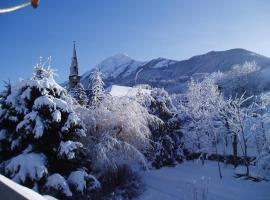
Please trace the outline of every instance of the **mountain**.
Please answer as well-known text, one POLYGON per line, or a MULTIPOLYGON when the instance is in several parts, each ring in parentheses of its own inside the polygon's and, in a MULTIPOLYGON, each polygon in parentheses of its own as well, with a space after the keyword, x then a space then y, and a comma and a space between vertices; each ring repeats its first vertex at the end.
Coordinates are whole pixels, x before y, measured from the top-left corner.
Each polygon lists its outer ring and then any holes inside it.
MULTIPOLYGON (((132 86, 136 84, 148 84, 154 87, 163 87, 171 93, 178 93, 184 91, 191 77, 201 77, 207 74, 219 71, 224 72, 230 71, 234 65, 241 64, 254 61, 260 68, 260 70, 270 69, 270 58, 263 56, 247 50, 238 48, 224 51, 212 51, 205 54, 192 57, 190 59, 181 61, 172 60, 164 58, 158 58, 145 62, 135 60, 123 54, 118 54, 106 59, 96 66, 96 67, 100 69, 104 76, 104 80, 107 86, 114 84, 129 86, 132 86)), ((85 87, 89 84, 91 70, 83 74, 81 79, 82 83, 85 87)))

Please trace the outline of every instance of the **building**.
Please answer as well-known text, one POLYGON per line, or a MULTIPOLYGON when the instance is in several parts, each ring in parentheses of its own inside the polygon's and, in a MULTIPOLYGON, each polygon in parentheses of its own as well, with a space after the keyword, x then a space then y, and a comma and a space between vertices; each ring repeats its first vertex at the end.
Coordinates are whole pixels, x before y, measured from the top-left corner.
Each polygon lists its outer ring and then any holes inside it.
POLYGON ((88 102, 88 98, 86 94, 85 90, 83 86, 80 82, 79 69, 75 42, 74 42, 72 59, 71 62, 69 78, 69 84, 68 91, 71 96, 75 99, 76 99, 78 103, 82 105, 86 105, 88 102))
POLYGON ((77 56, 75 43, 74 41, 73 52, 71 63, 70 69, 69 82, 69 89, 75 88, 80 82, 79 69, 77 56))
POLYGON ((116 97, 124 97, 135 98, 139 93, 146 94, 150 95, 151 93, 151 89, 146 89, 139 87, 132 87, 116 85, 111 85, 107 90, 110 95, 116 97))

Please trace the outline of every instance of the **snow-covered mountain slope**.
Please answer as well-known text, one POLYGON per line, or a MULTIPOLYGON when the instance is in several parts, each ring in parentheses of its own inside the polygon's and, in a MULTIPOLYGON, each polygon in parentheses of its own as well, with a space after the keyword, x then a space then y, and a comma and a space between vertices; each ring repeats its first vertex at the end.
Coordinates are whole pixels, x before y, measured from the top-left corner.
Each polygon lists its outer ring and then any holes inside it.
MULTIPOLYGON (((134 60, 127 55, 125 54, 117 54, 115 55, 110 57, 104 60, 98 64, 95 68, 101 70, 104 77, 106 79, 114 80, 114 79, 122 77, 122 78, 126 77, 135 72, 138 68, 144 64, 144 62, 134 60)), ((81 80, 84 86, 88 85, 89 83, 90 77, 92 70, 89 71, 82 75, 81 80)))
MULTIPOLYGON (((234 65, 254 61, 260 66, 261 70, 270 69, 270 58, 266 57, 244 49, 233 49, 225 51, 214 51, 201 55, 195 56, 187 60, 177 61, 164 58, 159 58, 144 62, 136 61, 126 55, 120 54, 116 55, 105 60, 100 63, 96 67, 100 69, 104 76, 104 80, 107 87, 113 84, 132 86, 135 84, 148 84, 155 87, 163 87, 172 93, 182 92, 186 87, 187 81, 193 76, 199 77, 205 74, 218 71, 225 72, 230 70, 234 65)), ((82 75, 82 83, 84 86, 88 86, 90 77, 91 70, 82 75)))

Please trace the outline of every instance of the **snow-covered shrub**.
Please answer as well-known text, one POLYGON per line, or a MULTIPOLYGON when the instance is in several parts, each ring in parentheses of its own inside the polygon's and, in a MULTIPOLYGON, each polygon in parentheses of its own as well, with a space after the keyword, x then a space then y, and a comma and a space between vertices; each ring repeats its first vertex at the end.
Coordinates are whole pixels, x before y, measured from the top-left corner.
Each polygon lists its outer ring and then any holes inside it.
POLYGON ((46 188, 52 187, 56 190, 63 186, 63 195, 71 196, 71 192, 60 183, 54 181, 60 181, 69 175, 73 171, 88 165, 88 160, 85 156, 83 145, 78 140, 85 135, 85 129, 83 124, 73 109, 73 100, 67 93, 67 91, 55 82, 53 77, 53 73, 51 69, 46 69, 42 66, 36 66, 32 79, 23 80, 14 86, 10 86, 2 92, 0 100, 0 117, 1 173, 18 182, 29 187, 35 187, 36 190, 43 191, 46 182, 46 188), (59 174, 56 176, 51 176, 51 174, 59 174), (61 180, 56 177, 63 177, 61 180))
POLYGON ((60 198, 65 198, 70 197, 72 196, 72 192, 71 192, 68 184, 65 178, 59 174, 58 173, 54 173, 56 174, 53 174, 48 177, 44 187, 45 192, 51 194, 60 198))
POLYGON ((149 124, 160 123, 160 120, 147 112, 147 110, 134 100, 126 97, 114 97, 107 95, 95 109, 88 109, 81 107, 77 107, 77 112, 81 119, 83 119, 87 129, 87 138, 84 142, 87 146, 90 153, 95 161, 94 166, 99 169, 112 168, 117 168, 118 165, 129 162, 136 162, 141 164, 147 168, 147 164, 143 155, 142 152, 149 148, 149 139, 151 132, 149 128, 149 124))
POLYGON ((42 154, 32 153, 23 153, 19 155, 12 158, 11 159, 4 162, 4 173, 15 181, 22 184, 25 183, 33 181, 38 181, 47 176, 48 172, 46 165, 47 165, 47 160, 45 155, 41 153, 42 154))
POLYGON ((93 176, 87 173, 85 170, 81 169, 82 170, 72 171, 68 178, 68 182, 71 187, 73 190, 82 194, 86 192, 87 188, 89 190, 95 190, 100 188, 101 186, 100 182, 93 176))
POLYGON ((183 144, 181 138, 177 133, 173 134, 166 134, 162 136, 159 137, 156 142, 155 141, 153 145, 154 147, 154 155, 153 159, 152 164, 155 168, 159 168, 163 166, 167 166, 174 165, 178 162, 183 161, 182 160, 184 156, 183 148, 183 144))
POLYGON ((117 170, 113 169, 107 169, 101 178, 102 184, 102 192, 105 197, 104 199, 108 200, 117 199, 123 199, 128 200, 133 199, 139 195, 144 191, 144 185, 139 175, 126 165, 122 165, 117 168, 117 170))
POLYGON ((147 157, 151 162, 153 166, 157 168, 167 165, 173 165, 182 160, 183 159, 182 142, 182 134, 180 130, 180 120, 178 116, 177 110, 173 104, 171 98, 166 90, 158 88, 151 89, 151 95, 145 94, 137 94, 137 101, 142 105, 147 108, 149 113, 161 119, 163 123, 160 123, 160 126, 154 128, 150 127, 151 131, 151 141, 152 151, 146 153, 147 157))
POLYGON ((258 156, 256 160, 256 163, 259 171, 259 175, 262 177, 265 177, 266 179, 270 179, 270 146, 268 142, 266 142, 261 152, 258 156))

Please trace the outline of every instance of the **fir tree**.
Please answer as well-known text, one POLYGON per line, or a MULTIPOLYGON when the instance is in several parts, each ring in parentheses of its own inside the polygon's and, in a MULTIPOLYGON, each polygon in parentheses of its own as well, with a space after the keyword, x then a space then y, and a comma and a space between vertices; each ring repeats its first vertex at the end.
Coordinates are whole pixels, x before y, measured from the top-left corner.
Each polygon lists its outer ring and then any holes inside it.
POLYGON ((85 135, 85 129, 79 118, 73 110, 72 105, 72 99, 67 95, 67 91, 55 82, 53 78, 53 71, 44 67, 39 65, 35 69, 32 79, 19 81, 19 84, 11 87, 9 83, 6 89, 2 92, 0 100, 1 105, 0 112, 1 173, 19 183, 34 189, 40 192, 51 193, 55 196, 63 198, 68 196, 72 196, 72 192, 69 191, 69 186, 64 184, 66 178, 74 171, 80 168, 88 166, 87 159, 84 158, 84 150, 83 146, 78 140, 85 135), (54 181, 55 174, 63 178, 56 183, 54 181), (61 188, 60 185, 65 185, 65 189, 61 188))
POLYGON ((87 105, 88 101, 88 97, 82 84, 80 83, 78 84, 73 88, 70 88, 69 91, 69 93, 80 105, 85 106, 87 105))
POLYGON ((92 94, 90 103, 90 107, 94 108, 98 107, 104 97, 104 91, 105 93, 104 85, 105 85, 102 79, 102 74, 99 70, 95 70, 91 75, 91 94, 92 94))
POLYGON ((163 121, 164 123, 160 124, 159 128, 151 128, 152 135, 151 135, 153 151, 148 156, 147 154, 148 159, 152 161, 152 165, 157 168, 167 165, 173 165, 178 162, 182 160, 183 156, 182 147, 182 134, 180 131, 180 119, 178 118, 177 111, 172 102, 171 98, 166 90, 158 88, 153 88, 150 95, 144 94, 138 94, 137 100, 143 105, 148 108, 148 112, 153 115, 154 115, 163 121), (138 97, 142 95, 145 97, 138 97))

